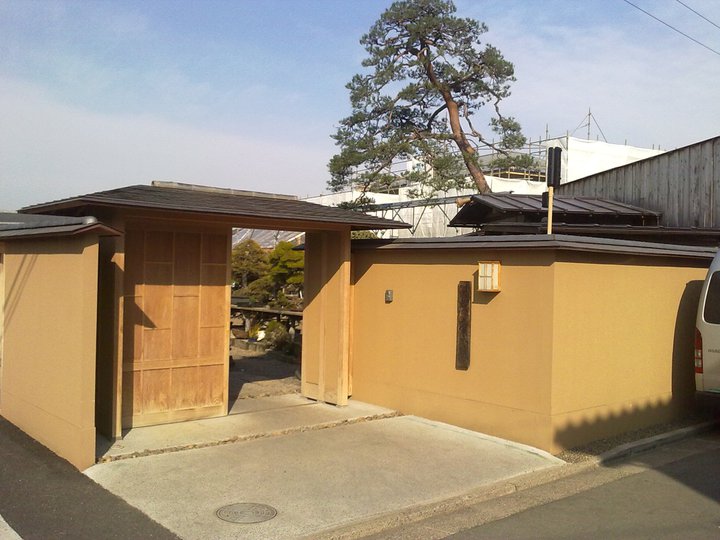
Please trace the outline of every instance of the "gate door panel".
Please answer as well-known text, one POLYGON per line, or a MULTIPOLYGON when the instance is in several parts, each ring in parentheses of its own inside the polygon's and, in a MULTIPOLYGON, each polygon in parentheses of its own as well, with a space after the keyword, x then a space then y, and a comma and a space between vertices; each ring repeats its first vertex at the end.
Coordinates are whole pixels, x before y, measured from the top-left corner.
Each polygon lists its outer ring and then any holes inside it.
POLYGON ((122 422, 123 428, 172 422, 226 414, 228 397, 229 259, 230 241, 229 230, 181 230, 170 226, 146 225, 126 230, 123 326, 123 365, 122 422))

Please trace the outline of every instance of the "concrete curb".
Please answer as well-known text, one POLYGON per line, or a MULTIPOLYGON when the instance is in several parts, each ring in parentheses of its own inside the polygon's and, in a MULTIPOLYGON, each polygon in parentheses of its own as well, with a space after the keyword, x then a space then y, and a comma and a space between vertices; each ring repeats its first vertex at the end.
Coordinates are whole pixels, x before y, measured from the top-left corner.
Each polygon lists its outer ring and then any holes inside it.
POLYGON ((448 513, 512 494, 527 489, 567 477, 595 467, 597 463, 589 461, 575 464, 560 465, 527 473, 474 489, 463 494, 437 501, 421 504, 339 526, 307 536, 306 540, 345 540, 361 538, 387 530, 414 524, 437 515, 448 513))
POLYGON ((534 471, 471 490, 460 495, 433 502, 420 504, 353 522, 312 534, 304 538, 315 540, 345 540, 361 538, 392 529, 415 524, 431 517, 455 511, 563 479, 591 470, 611 461, 637 454, 708 431, 720 425, 720 421, 711 421, 624 444, 582 462, 566 464, 534 471))
POLYGON ((650 450, 660 446, 684 439, 688 437, 709 431, 719 425, 720 421, 716 420, 712 420, 697 425, 679 429, 618 446, 598 456, 597 462, 601 464, 650 450))

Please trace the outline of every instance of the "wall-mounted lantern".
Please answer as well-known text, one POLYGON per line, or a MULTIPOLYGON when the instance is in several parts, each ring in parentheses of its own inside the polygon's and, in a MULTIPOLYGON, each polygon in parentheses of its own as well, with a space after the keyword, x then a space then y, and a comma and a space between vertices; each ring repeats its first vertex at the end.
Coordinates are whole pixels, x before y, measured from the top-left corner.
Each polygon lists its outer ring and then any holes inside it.
POLYGON ((498 261, 479 261, 478 282, 478 291, 483 292, 500 292, 500 273, 501 263, 498 261))

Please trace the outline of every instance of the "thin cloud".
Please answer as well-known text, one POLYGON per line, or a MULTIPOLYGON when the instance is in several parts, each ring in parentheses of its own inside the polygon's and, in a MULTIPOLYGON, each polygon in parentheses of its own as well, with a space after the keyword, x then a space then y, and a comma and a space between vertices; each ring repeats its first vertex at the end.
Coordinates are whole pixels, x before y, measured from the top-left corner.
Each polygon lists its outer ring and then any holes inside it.
POLYGON ((0 115, 8 127, 0 131, 0 182, 3 208, 16 208, 28 204, 126 185, 161 179, 247 189, 284 192, 302 195, 319 193, 324 188, 326 158, 330 145, 314 145, 311 141, 241 137, 175 124, 147 116, 121 116, 98 114, 58 103, 37 88, 5 80, 0 83, 0 115))
MULTIPOLYGON (((610 142, 647 146, 676 147, 717 135, 719 115, 713 94, 720 81, 720 63, 691 42, 681 42, 657 29, 641 36, 632 31, 635 23, 607 24, 598 21, 592 26, 565 26, 540 16, 531 30, 511 10, 505 15, 488 22, 490 30, 486 38, 515 64, 517 80, 505 109, 520 120, 527 134, 535 138, 544 134, 547 125, 551 136, 563 134, 579 125, 590 106, 610 142), (690 57, 706 61, 689 61, 690 57)), ((592 130, 593 138, 598 130, 592 130)))

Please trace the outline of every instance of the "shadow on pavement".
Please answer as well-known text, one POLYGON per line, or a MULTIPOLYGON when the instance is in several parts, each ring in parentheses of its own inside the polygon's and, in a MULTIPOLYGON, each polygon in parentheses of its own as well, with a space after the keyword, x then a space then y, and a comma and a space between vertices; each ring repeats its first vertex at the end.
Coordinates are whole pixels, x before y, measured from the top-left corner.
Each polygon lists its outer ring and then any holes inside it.
POLYGON ((141 512, 85 476, 70 464, 25 434, 0 416, 0 516, 25 540, 57 538, 88 539, 119 539, 138 538, 165 540, 178 539, 175 535, 141 512))

